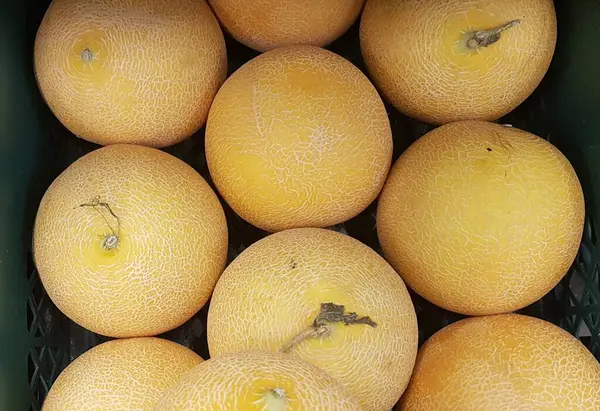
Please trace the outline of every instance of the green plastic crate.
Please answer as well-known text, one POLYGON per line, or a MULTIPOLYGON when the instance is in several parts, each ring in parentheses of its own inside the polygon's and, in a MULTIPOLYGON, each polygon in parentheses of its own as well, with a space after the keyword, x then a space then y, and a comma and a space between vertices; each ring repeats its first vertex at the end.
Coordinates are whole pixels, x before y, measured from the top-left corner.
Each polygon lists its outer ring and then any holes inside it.
MULTIPOLYGON (((77 326, 56 309, 44 291, 30 256, 32 222, 40 199, 49 183, 76 158, 98 147, 73 136, 52 116, 42 100, 33 78, 32 53, 36 30, 50 0, 30 0, 0 5, 0 411, 39 410, 52 383, 67 364, 91 347, 107 340, 77 326)), ((542 299, 520 312, 552 321, 578 337, 596 357, 600 359, 600 317, 599 250, 594 222, 600 221, 600 57, 597 44, 600 37, 600 0, 556 0, 559 29, 559 43, 550 71, 536 92, 518 108, 501 120, 547 138, 567 155, 574 166, 583 185, 587 204, 586 226, 580 252, 570 271, 559 285, 542 299)), ((205 333, 206 307, 187 323, 163 336, 193 349, 206 359, 208 355, 205 333)), ((463 317, 434 306, 412 293, 419 320, 421 343, 440 328, 463 317)), ((394 136, 394 161, 408 145, 433 127, 402 116, 388 105, 394 136)), ((244 248, 267 234, 247 225, 225 205, 230 232, 229 262, 244 248)), ((375 208, 374 204, 360 215, 337 228, 364 242, 380 252, 374 225, 375 208)), ((166 150, 188 162, 205 177, 209 177, 203 154, 203 129, 191 138, 166 150)), ((347 58, 364 70, 358 45, 358 24, 328 48, 347 58)), ((257 54, 227 37, 229 73, 257 54)))

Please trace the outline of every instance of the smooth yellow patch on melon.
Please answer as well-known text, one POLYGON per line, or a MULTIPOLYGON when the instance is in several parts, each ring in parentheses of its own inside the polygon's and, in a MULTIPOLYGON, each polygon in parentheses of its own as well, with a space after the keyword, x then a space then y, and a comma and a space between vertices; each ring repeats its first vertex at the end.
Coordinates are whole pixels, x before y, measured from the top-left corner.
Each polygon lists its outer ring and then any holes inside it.
POLYGON ((155 411, 196 411, 207 410, 268 411, 299 411, 303 410, 326 411, 357 411, 361 409, 356 402, 338 382, 321 370, 294 357, 284 354, 265 351, 244 351, 220 356, 204 362, 186 374, 176 385, 171 388, 157 407, 155 411))
POLYGON ((326 46, 346 32, 358 17, 362 9, 365 0, 248 0, 207 0, 221 22, 234 38, 247 46, 259 51, 266 51, 277 47, 302 44, 318 46, 326 46))
POLYGON ((37 213, 33 238, 34 258, 43 284, 50 297, 60 310, 81 326, 100 334, 116 337, 124 337, 156 335, 176 327, 188 320, 206 303, 225 264, 228 239, 227 226, 223 209, 216 195, 206 181, 192 168, 181 160, 157 149, 131 145, 112 145, 91 152, 70 165, 49 187, 42 200, 37 213))
POLYGON ((522 315, 505 314, 494 316, 465 319, 444 328, 429 339, 420 350, 412 379, 397 409, 404 411, 425 411, 526 410, 547 411, 600 410, 600 364, 580 342, 564 330, 546 321, 522 315))
POLYGON ((286 230, 265 238, 247 248, 228 266, 218 282, 211 300, 207 324, 207 335, 211 356, 250 349, 280 350, 311 325, 320 311, 322 302, 344 305, 347 313, 355 312, 360 317, 368 316, 377 325, 332 323, 325 324, 326 332, 320 336, 300 341, 288 350, 289 355, 296 356, 324 370, 347 387, 351 394, 357 398, 364 410, 388 411, 397 401, 408 383, 417 353, 418 333, 415 311, 406 287, 400 277, 384 259, 367 246, 348 236, 326 229, 307 228, 286 230))
POLYGON ((35 42, 35 71, 39 87, 52 112, 70 131, 82 138, 103 145, 119 143, 139 144, 156 147, 165 147, 184 140, 205 124, 210 105, 219 87, 225 79, 227 61, 224 38, 216 18, 204 0, 54 0, 49 7, 39 28, 35 42))
POLYGON ((430 301, 446 309, 469 315, 495 314, 517 310, 536 301, 553 288, 567 272, 577 253, 582 235, 585 210, 582 190, 577 176, 568 160, 549 142, 525 131, 492 123, 477 121, 466 121, 444 125, 423 136, 404 152, 393 167, 379 200, 377 220, 378 235, 385 255, 411 288, 430 301))
POLYGON ((251 60, 229 77, 218 93, 209 113, 206 132, 206 153, 209 170, 218 189, 228 203, 243 219, 264 230, 273 231, 299 227, 325 227, 348 220, 363 211, 379 194, 391 165, 392 149, 391 129, 384 105, 374 87, 359 69, 343 58, 329 51, 314 46, 293 46, 270 51, 251 60))
POLYGON ((181 377, 204 360, 192 351, 178 344, 163 339, 148 337, 117 340, 113 340, 99 345, 86 352, 73 361, 59 376, 53 385, 43 405, 42 411, 82 411, 91 410, 114 411, 152 411, 169 388, 178 382, 181 377))
POLYGON ((360 38, 362 54, 370 74, 377 86, 398 110, 412 117, 434 124, 441 124, 465 119, 495 120, 514 109, 530 95, 541 81, 549 66, 554 52, 557 35, 556 17, 553 0, 491 0, 479 1, 457 0, 406 0, 400 1, 368 0, 361 18, 360 38), (491 45, 470 49, 467 44, 474 32, 502 27, 516 20, 513 26, 500 33, 500 39, 491 45))

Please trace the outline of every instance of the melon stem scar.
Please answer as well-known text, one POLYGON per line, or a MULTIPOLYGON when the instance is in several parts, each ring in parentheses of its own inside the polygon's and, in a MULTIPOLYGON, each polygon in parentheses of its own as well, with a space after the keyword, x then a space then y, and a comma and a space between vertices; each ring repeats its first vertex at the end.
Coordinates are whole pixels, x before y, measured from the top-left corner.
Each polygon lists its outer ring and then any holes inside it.
POLYGON ((91 207, 100 214, 108 226, 111 232, 110 234, 104 236, 102 243, 103 248, 108 251, 115 249, 119 245, 120 229, 120 222, 119 218, 113 211, 108 203, 101 201, 99 196, 93 198, 90 202, 81 204, 74 208, 83 207, 91 207), (100 210, 100 208, 107 210, 110 215, 116 222, 116 229, 113 228, 108 219, 100 210))
POLYGON ((87 48, 85 48, 81 53, 81 57, 84 62, 88 62, 92 60, 93 58, 94 57, 92 52, 87 48))
POLYGON ((474 31, 467 33, 468 38, 466 43, 468 48, 474 50, 483 47, 487 47, 492 44, 496 43, 500 39, 501 33, 511 28, 520 24, 520 19, 515 19, 505 24, 491 29, 485 30, 480 30, 474 31))
POLYGON ((331 334, 331 327, 327 324, 342 322, 346 325, 357 324, 364 324, 376 328, 377 324, 369 316, 360 317, 355 313, 346 313, 344 305, 339 305, 332 303, 322 303, 320 312, 314 320, 312 325, 297 335, 280 349, 281 352, 287 353, 295 346, 305 340, 311 338, 316 338, 331 334))

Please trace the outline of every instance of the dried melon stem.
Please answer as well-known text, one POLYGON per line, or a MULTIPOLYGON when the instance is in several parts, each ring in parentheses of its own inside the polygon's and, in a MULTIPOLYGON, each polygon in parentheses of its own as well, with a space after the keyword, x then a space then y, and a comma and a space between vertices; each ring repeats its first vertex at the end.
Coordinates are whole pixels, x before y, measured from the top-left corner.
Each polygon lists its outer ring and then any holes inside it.
POLYGON ((119 218, 113 211, 108 203, 101 201, 99 196, 93 198, 90 202, 81 204, 74 208, 83 207, 91 207, 101 215, 112 233, 105 235, 102 244, 103 248, 108 251, 115 249, 119 245, 120 227, 120 222, 119 218), (116 220, 116 230, 112 225, 107 217, 101 210, 102 209, 106 210, 112 219, 116 220))
POLYGON ((503 25, 487 30, 481 30, 475 31, 468 33, 468 38, 466 43, 468 48, 474 50, 483 47, 487 47, 492 44, 500 40, 501 33, 511 28, 520 24, 520 19, 515 19, 503 25))
POLYGON ((357 324, 365 324, 374 328, 378 325, 367 316, 360 317, 355 313, 345 313, 345 306, 332 303, 322 303, 320 312, 316 317, 311 326, 297 335, 280 349, 281 352, 287 353, 295 346, 305 340, 311 338, 316 338, 327 335, 332 332, 329 323, 337 323, 342 322, 346 325, 357 324))

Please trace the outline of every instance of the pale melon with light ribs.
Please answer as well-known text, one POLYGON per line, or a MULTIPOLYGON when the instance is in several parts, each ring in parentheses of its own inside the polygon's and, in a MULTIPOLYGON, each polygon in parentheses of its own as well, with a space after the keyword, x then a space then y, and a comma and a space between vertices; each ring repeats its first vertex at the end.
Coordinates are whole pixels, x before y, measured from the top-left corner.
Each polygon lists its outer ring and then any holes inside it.
POLYGON ((392 151, 392 134, 385 107, 375 88, 360 70, 341 56, 320 48, 311 46, 290 46, 269 51, 248 62, 230 76, 219 91, 210 110, 206 130, 206 156, 210 173, 218 190, 237 214, 255 226, 271 232, 300 227, 326 227, 348 220, 363 211, 378 195, 391 165, 392 151))
POLYGON ((418 332, 415 311, 406 287, 401 279, 388 263, 373 250, 353 238, 330 230, 314 228, 286 230, 269 236, 248 247, 229 265, 218 282, 211 300, 207 323, 208 344, 211 356, 250 349, 267 349, 298 357, 322 369, 346 386, 351 395, 355 396, 364 410, 389 411, 397 401, 408 383, 417 353, 418 332))
POLYGON ((582 189, 577 175, 566 157, 549 142, 535 135, 516 128, 482 121, 464 121, 444 125, 422 136, 402 154, 393 167, 378 202, 377 231, 385 257, 415 291, 438 306, 467 315, 499 314, 520 309, 538 300, 553 288, 568 271, 578 252, 584 225, 585 206, 582 189))
POLYGON ((548 322, 536 318, 520 315, 507 314, 466 319, 446 327, 430 338, 420 350, 412 379, 398 407, 397 411, 516 411, 525 410, 548 411, 600 410, 600 364, 582 343, 564 330, 548 322))
POLYGON ((54 114, 71 132, 84 139, 103 145, 122 143, 139 144, 156 147, 170 146, 187 138, 204 125, 212 99, 225 78, 227 61, 224 38, 217 20, 205 0, 55 0, 50 5, 41 23, 35 41, 35 73, 42 95, 54 114))
POLYGON ((34 259, 47 294, 60 310, 79 325, 97 333, 114 337, 128 337, 156 335, 179 326, 192 317, 207 301, 224 266, 227 253, 228 235, 224 212, 217 196, 205 180, 191 167, 177 158, 154 148, 130 145, 111 145, 94 151, 78 159, 57 177, 44 194, 37 213, 33 237, 34 259))
POLYGON ((181 377, 196 366, 203 362, 202 358, 188 348, 167 340, 152 337, 114 340, 98 345, 76 358, 59 376, 52 386, 43 405, 42 411, 152 411, 169 388, 178 382, 181 377))
POLYGON ((265 351, 244 351, 222 355, 204 362, 183 376, 180 381, 167 392, 154 411, 202 411, 225 410, 250 411, 357 411, 362 410, 356 401, 341 384, 323 371, 297 358, 284 354, 265 351))
POLYGON ((210 5, 221 22, 234 38, 246 45, 258 51, 265 51, 278 47, 291 45, 304 44, 319 46, 326 46, 347 31, 360 14, 365 0, 213 0, 209 0, 210 5))
POLYGON ((557 24, 553 0, 368 0, 361 18, 360 39, 362 54, 371 77, 386 98, 401 112, 426 122, 440 124, 466 119, 495 120, 514 109, 534 91, 548 70, 556 46, 557 24))

